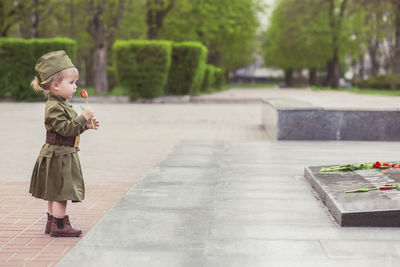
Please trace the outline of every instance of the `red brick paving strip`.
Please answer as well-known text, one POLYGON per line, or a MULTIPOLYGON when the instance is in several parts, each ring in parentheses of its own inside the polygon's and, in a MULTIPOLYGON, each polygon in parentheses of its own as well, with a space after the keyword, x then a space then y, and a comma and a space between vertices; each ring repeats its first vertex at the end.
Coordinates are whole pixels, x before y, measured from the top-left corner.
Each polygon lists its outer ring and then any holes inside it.
POLYGON ((31 197, 28 192, 29 186, 29 182, 0 182, 0 266, 55 266, 98 221, 127 193, 134 183, 96 184, 92 184, 86 185, 86 199, 81 203, 68 203, 67 212, 73 225, 83 231, 83 235, 78 238, 55 238, 48 235, 44 234, 44 230, 47 218, 47 202, 42 200, 31 197))

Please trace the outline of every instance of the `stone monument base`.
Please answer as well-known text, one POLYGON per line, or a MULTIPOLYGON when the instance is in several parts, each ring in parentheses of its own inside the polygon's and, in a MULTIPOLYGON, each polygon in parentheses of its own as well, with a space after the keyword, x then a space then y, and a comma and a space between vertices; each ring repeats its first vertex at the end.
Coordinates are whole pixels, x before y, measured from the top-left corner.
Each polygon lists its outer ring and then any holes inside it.
POLYGON ((400 183, 400 170, 392 168, 390 169, 377 169, 361 170, 346 172, 342 171, 338 172, 320 173, 320 169, 328 166, 315 166, 313 167, 306 167, 304 174, 306 178, 322 200, 338 223, 342 226, 365 226, 388 227, 400 227, 400 191, 394 189, 381 191, 381 190, 358 193, 345 193, 345 191, 353 190, 363 187, 379 187, 388 184, 400 183))
POLYGON ((362 108, 331 108, 315 105, 309 102, 285 98, 287 99, 264 99, 263 104, 263 125, 267 133, 272 139, 279 140, 353 140, 400 141, 400 110, 393 108, 373 110, 362 108))

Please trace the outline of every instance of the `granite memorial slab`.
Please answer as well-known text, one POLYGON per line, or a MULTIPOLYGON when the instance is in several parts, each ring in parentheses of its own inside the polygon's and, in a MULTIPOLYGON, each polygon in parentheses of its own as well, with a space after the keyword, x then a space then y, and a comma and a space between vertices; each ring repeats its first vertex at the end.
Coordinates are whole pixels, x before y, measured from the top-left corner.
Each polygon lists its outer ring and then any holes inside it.
POLYGON ((324 108, 305 101, 301 101, 293 99, 271 99, 263 100, 263 126, 267 133, 272 139, 279 140, 365 140, 396 141, 400 141, 400 110, 394 108, 370 110, 365 108, 324 108))
POLYGON ((320 171, 324 166, 314 166, 310 167, 306 167, 304 175, 338 223, 342 226, 364 226, 387 227, 400 227, 400 191, 395 189, 389 190, 380 190, 358 193, 344 193, 347 191, 364 187, 371 188, 377 188, 388 184, 393 185, 400 182, 400 169, 396 168, 382 169, 372 169, 349 171, 342 171, 321 173, 320 171))

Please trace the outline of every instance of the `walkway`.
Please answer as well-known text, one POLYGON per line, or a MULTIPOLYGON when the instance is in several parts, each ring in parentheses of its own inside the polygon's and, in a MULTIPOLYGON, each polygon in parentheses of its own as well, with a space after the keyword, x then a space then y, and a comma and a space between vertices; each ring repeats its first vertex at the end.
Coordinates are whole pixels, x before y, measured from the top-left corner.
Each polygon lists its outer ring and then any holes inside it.
POLYGON ((342 228, 335 223, 324 206, 313 194, 302 176, 304 166, 345 162, 373 161, 377 159, 394 160, 399 158, 400 143, 336 142, 252 142, 182 141, 155 169, 128 192, 116 206, 111 210, 61 262, 59 266, 144 266, 148 267, 181 266, 228 267, 232 266, 249 267, 312 267, 397 266, 400 259, 400 228, 342 228))
MULTIPOLYGON (((264 266, 280 258, 282 264, 292 264, 291 256, 298 262, 335 264, 340 263, 369 266, 393 266, 393 260, 398 261, 399 245, 397 229, 363 229, 339 228, 330 220, 326 211, 319 201, 313 198, 302 177, 304 166, 325 163, 338 163, 350 161, 398 160, 399 143, 319 142, 270 142, 261 128, 261 104, 93 104, 102 126, 98 132, 87 132, 82 136, 80 156, 87 188, 87 198, 82 204, 70 204, 68 208, 73 224, 85 231, 81 238, 52 238, 42 233, 45 222, 46 202, 29 197, 28 190, 30 176, 35 160, 44 141, 43 103, 0 103, 0 139, 0 171, 0 266, 53 266, 64 258, 62 265, 66 265, 78 255, 81 260, 76 266, 91 266, 80 252, 97 253, 116 240, 102 236, 104 227, 125 238, 119 241, 119 249, 104 255, 121 255, 121 263, 117 257, 104 260, 99 266, 117 266, 127 260, 134 262, 147 262, 146 266, 169 266, 164 263, 175 263, 180 266, 264 266), (142 216, 143 220, 124 220, 114 229, 108 227, 110 216, 127 211, 129 201, 129 214, 142 216), (103 238, 105 247, 92 248, 95 236, 103 238), (288 184, 297 188, 276 192, 288 184), (182 203, 187 206, 187 214, 181 214, 182 203), (155 223, 163 218, 167 221, 163 225, 155 223), (71 250, 82 239, 76 250, 71 250), (302 208, 302 203, 308 208, 305 212, 302 208), (141 214, 148 206, 153 208, 141 214), (167 248, 164 243, 172 243, 167 248)), ((249 89, 224 91, 215 95, 201 97, 208 101, 215 97, 227 98, 234 102, 236 98, 283 97, 297 97, 323 99, 324 103, 346 103, 374 107, 398 107, 400 98, 351 95, 347 93, 315 93, 308 90, 249 89)))
POLYGON ((68 212, 74 225, 82 229, 85 234, 80 238, 65 238, 61 239, 51 238, 43 233, 46 217, 47 205, 44 201, 32 198, 28 193, 31 172, 38 153, 44 141, 43 111, 45 106, 41 103, 0 103, 0 121, 1 129, 0 160, 0 266, 53 266, 69 252, 75 245, 126 193, 133 185, 147 174, 153 166, 160 162, 177 142, 182 139, 225 140, 263 140, 266 136, 260 127, 261 105, 184 105, 92 104, 102 125, 98 132, 90 131, 82 135, 80 156, 87 188, 87 197, 83 203, 68 205, 68 212))

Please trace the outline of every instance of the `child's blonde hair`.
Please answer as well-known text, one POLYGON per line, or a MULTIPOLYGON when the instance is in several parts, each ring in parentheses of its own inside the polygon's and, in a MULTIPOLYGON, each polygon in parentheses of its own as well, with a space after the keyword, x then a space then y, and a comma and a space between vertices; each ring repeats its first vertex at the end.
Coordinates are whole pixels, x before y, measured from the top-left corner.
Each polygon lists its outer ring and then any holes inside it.
POLYGON ((79 73, 77 69, 75 68, 67 68, 52 75, 44 81, 40 83, 38 78, 35 76, 33 80, 31 81, 30 86, 37 92, 43 92, 46 96, 50 91, 50 90, 54 84, 60 83, 67 75, 73 76, 73 78, 77 80, 79 77, 79 73))

